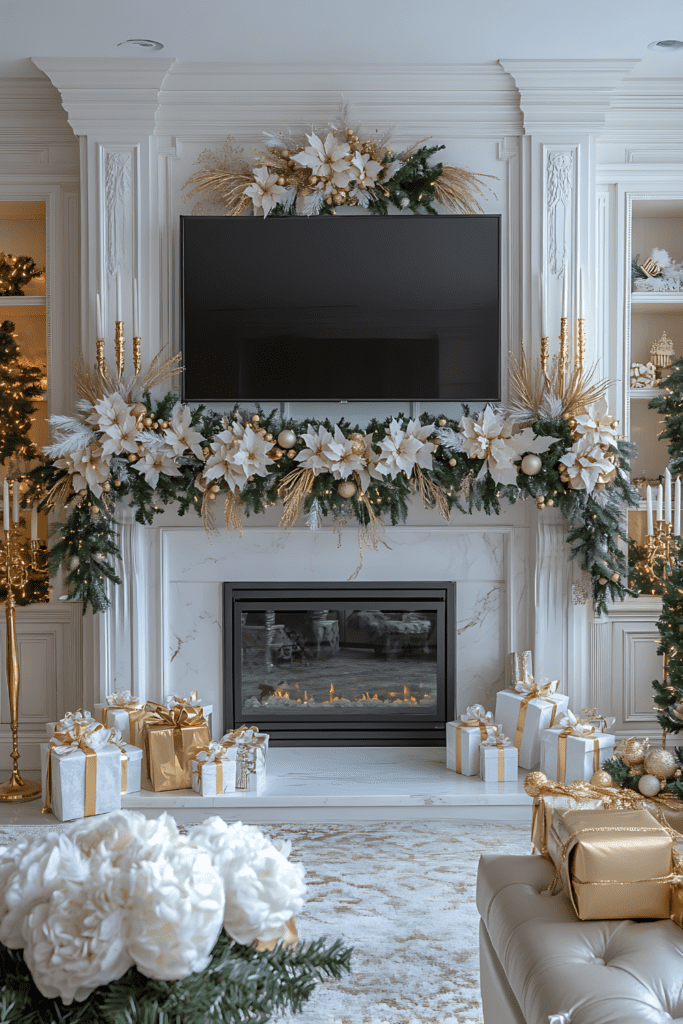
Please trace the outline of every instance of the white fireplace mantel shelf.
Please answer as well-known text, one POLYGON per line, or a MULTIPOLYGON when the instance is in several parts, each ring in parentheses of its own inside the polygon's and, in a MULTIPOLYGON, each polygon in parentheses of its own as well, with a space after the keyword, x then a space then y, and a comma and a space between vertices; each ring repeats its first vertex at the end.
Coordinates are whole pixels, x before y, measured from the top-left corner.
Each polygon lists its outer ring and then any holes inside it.
POLYGON ((156 793, 145 790, 122 798, 124 808, 140 810, 150 817, 168 811, 180 822, 195 822, 210 814, 251 823, 280 822, 331 822, 380 820, 451 819, 516 822, 530 821, 532 800, 524 793, 523 780, 527 773, 520 771, 518 780, 510 783, 485 783, 477 777, 463 777, 445 767, 445 748, 413 747, 306 747, 280 747, 269 750, 267 780, 260 793, 233 793, 211 798, 202 797, 190 790, 156 793))

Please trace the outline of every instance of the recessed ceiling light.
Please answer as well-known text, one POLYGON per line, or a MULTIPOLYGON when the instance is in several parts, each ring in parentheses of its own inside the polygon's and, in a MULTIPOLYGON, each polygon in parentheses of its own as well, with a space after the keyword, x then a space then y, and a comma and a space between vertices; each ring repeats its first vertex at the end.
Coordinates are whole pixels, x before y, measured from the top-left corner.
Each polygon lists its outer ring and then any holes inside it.
POLYGON ((148 39, 128 39, 118 44, 118 46, 127 45, 132 45, 157 51, 162 50, 165 46, 160 42, 148 39))
POLYGON ((651 50, 661 52, 671 52, 683 49, 683 41, 672 39, 667 40, 662 40, 653 42, 648 45, 648 49, 651 50))

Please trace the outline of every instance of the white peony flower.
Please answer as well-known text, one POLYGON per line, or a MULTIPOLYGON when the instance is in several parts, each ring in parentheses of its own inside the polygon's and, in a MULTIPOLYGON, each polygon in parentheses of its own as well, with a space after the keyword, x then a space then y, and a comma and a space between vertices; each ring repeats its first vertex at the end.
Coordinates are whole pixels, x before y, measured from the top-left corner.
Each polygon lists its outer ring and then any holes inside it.
POLYGON ((329 468, 336 479, 346 479, 352 475, 354 471, 357 472, 364 468, 361 457, 352 451, 354 441, 346 438, 338 426, 335 426, 335 432, 334 439, 328 442, 325 447, 325 453, 329 463, 329 468))
POLYGON ((48 998, 60 998, 67 1006, 75 1000, 83 1001, 97 988, 123 976, 134 962, 127 948, 127 926, 126 895, 121 886, 121 875, 105 862, 88 865, 87 878, 77 881, 61 880, 47 901, 39 904, 27 915, 24 924, 24 958, 38 989, 48 998))
POLYGON ((148 452, 131 467, 141 473, 145 479, 152 487, 156 487, 161 473, 177 477, 181 474, 172 455, 162 449, 156 449, 148 452))
POLYGON ((179 840, 180 834, 174 819, 165 812, 157 818, 148 819, 140 812, 120 810, 89 818, 79 819, 62 832, 87 857, 97 853, 102 856, 110 856, 115 866, 129 870, 134 863, 151 855, 160 844, 179 840))
POLYGON ((296 456, 294 461, 299 462, 303 467, 312 469, 316 477, 321 472, 326 472, 330 470, 330 463, 327 452, 327 446, 334 441, 334 437, 324 427, 320 426, 317 431, 308 424, 307 432, 301 435, 306 445, 296 456))
POLYGON ((338 187, 346 187, 350 179, 350 145, 346 143, 340 143, 330 131, 324 143, 316 134, 306 135, 310 145, 298 153, 292 155, 292 159, 304 166, 310 167, 313 174, 328 178, 338 187))
POLYGON ((564 467, 569 480, 569 486, 573 489, 584 489, 590 494, 598 484, 614 479, 615 467, 613 463, 598 444, 594 443, 591 436, 587 435, 575 442, 569 452, 562 456, 560 465, 564 467))
POLYGON ((403 471, 408 478, 412 475, 415 465, 430 469, 432 465, 433 444, 424 442, 424 430, 429 434, 434 427, 424 428, 420 427, 415 420, 410 421, 406 430, 402 429, 398 421, 393 419, 390 424, 389 430, 385 438, 378 443, 382 453, 381 459, 376 468, 392 477, 403 471))
POLYGON ((476 479, 482 479, 488 471, 496 484, 515 484, 519 470, 516 465, 525 453, 541 453, 547 451, 558 438, 552 437, 537 437, 531 428, 526 428, 513 435, 514 420, 495 411, 492 406, 487 405, 477 418, 463 417, 459 424, 462 435, 462 448, 470 458, 477 458, 485 460, 476 479))
POLYGON ((573 431, 576 438, 583 437, 589 438, 592 444, 603 444, 609 446, 615 446, 617 437, 616 422, 608 411, 607 401, 604 397, 600 400, 587 408, 585 413, 576 417, 576 426, 573 431))
POLYGON ((168 429, 164 431, 165 439, 176 456, 182 455, 186 449, 190 449, 197 458, 203 459, 202 446, 205 442, 203 436, 191 426, 192 411, 189 407, 178 402, 174 408, 168 429))
POLYGON ((273 444, 265 440, 264 435, 257 433, 248 425, 238 443, 238 449, 234 456, 234 462, 237 466, 241 466, 246 476, 254 475, 267 476, 268 472, 266 467, 273 464, 274 460, 270 458, 268 454, 273 444))
POLYGON ((206 968, 223 923, 225 908, 225 895, 222 881, 208 853, 198 849, 184 838, 150 848, 147 858, 136 863, 128 873, 129 896, 128 909, 128 949, 139 971, 145 976, 165 980, 178 980, 206 968))
POLYGON ((255 209, 263 209, 264 218, 281 200, 285 188, 277 184, 278 173, 270 173, 266 167, 253 169, 254 183, 244 188, 243 193, 251 198, 255 209))
POLYGON ((277 848, 257 829, 239 822, 229 825, 217 816, 189 829, 188 840, 209 852, 215 867, 222 879, 226 894, 224 928, 235 941, 246 945, 258 940, 266 941, 285 937, 287 922, 301 910, 305 891, 303 866, 288 862, 289 848, 284 844, 277 848))
POLYGON ((56 460, 54 464, 58 468, 66 469, 73 477, 72 483, 75 492, 88 488, 99 498, 102 494, 102 484, 108 480, 110 475, 109 461, 111 456, 104 453, 98 444, 75 450, 68 455, 56 460))

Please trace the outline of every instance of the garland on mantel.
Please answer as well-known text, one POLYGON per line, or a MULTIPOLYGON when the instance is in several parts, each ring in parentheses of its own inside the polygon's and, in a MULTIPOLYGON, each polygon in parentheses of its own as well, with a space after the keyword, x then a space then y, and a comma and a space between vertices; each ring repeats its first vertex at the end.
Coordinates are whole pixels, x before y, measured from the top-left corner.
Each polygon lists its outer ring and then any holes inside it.
POLYGON ((460 421, 423 414, 417 422, 401 414, 354 430, 348 422, 279 420, 275 412, 244 415, 236 408, 230 416, 181 404, 173 393, 154 403, 148 389, 177 371, 174 359, 130 380, 117 378, 104 363, 104 373, 80 365, 75 379, 80 398, 76 416, 52 416, 53 442, 44 449, 45 460, 30 476, 42 509, 63 506, 67 515, 51 553, 52 572, 64 565, 68 595, 97 611, 107 609, 106 581, 120 582, 113 563, 120 555, 114 521, 115 504, 124 500, 134 508, 136 522, 147 525, 172 502, 181 516, 191 509, 203 516, 208 531, 214 529, 214 511, 222 502, 225 525, 241 530, 241 515, 258 514, 281 499, 284 506, 281 526, 292 526, 302 512, 313 530, 330 514, 337 522, 356 519, 361 557, 363 545, 378 546, 384 517, 394 525, 406 520, 410 495, 418 492, 427 508, 436 508, 446 520, 452 509, 499 514, 501 502, 533 497, 540 508, 556 505, 569 524, 567 539, 583 570, 591 574, 596 610, 604 610, 608 599, 623 599, 626 561, 619 544, 625 507, 638 501, 626 474, 633 447, 617 436, 599 389, 575 388, 574 407, 558 400, 531 410, 521 399, 505 409, 488 406, 475 417, 465 405, 460 421))

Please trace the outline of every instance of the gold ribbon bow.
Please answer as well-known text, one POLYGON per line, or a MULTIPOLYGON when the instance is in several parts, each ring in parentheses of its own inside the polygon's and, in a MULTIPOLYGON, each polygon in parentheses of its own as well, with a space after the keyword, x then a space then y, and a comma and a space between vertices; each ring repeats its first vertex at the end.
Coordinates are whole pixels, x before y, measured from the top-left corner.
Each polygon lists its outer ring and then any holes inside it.
POLYGON ((195 705, 199 700, 198 691, 192 691, 189 697, 172 695, 167 698, 168 704, 167 706, 180 705, 190 706, 195 705), (172 701, 173 705, 169 704, 172 701))
POLYGON ((488 735, 489 728, 493 726, 493 714, 486 711, 480 703, 467 708, 465 713, 461 715, 455 730, 455 747, 456 773, 462 773, 462 729, 480 727, 480 742, 484 741, 488 735))
MULTIPOLYGON (((567 738, 572 735, 579 738, 590 739, 595 733, 595 727, 587 722, 578 720, 572 712, 568 711, 566 716, 559 722, 557 768, 558 782, 564 783, 566 772, 566 756, 567 738)), ((599 769, 599 755, 600 747, 598 738, 593 738, 593 773, 599 769)))
POLYGON ((95 748, 106 742, 105 735, 106 731, 102 725, 85 716, 79 711, 75 715, 65 716, 73 719, 68 728, 61 728, 63 722, 59 722, 48 745, 45 800, 41 813, 49 813, 52 809, 53 781, 52 777, 51 756, 53 752, 63 758, 79 750, 85 754, 86 761, 85 768, 84 816, 96 815, 96 807, 97 753, 89 741, 96 740, 95 748))
POLYGON ((107 710, 122 710, 127 712, 129 721, 129 733, 131 745, 136 743, 138 723, 144 720, 145 712, 145 702, 133 696, 130 691, 122 691, 106 696, 107 705, 102 709, 102 722, 103 726, 108 726, 107 710))
POLYGON ((223 757, 229 748, 236 745, 233 741, 224 738, 219 742, 211 741, 207 747, 199 749, 194 755, 194 759, 197 763, 197 773, 201 781, 203 767, 209 764, 215 763, 216 767, 216 795, 221 795, 223 791, 224 778, 223 777, 223 757))
POLYGON ((557 711, 557 704, 550 699, 550 695, 556 691, 560 680, 545 680, 537 684, 531 676, 526 680, 518 680, 512 688, 516 691, 525 694, 521 702, 518 714, 518 719, 515 732, 514 745, 520 750, 528 704, 534 699, 540 699, 551 705, 552 710, 549 728, 553 727, 557 711))
POLYGON ((498 750, 498 782, 504 782, 505 772, 505 748, 512 746, 511 740, 502 734, 498 726, 494 726, 494 732, 481 743, 482 748, 487 747, 496 747, 498 750))

